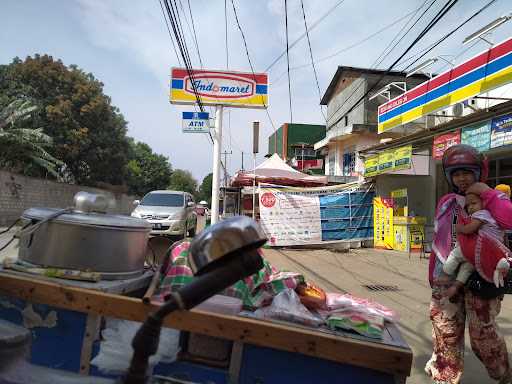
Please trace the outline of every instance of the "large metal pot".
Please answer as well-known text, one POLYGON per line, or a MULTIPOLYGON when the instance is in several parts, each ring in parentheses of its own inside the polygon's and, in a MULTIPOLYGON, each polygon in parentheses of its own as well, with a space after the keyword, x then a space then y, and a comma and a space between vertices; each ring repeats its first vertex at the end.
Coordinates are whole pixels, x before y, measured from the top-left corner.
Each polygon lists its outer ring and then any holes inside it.
MULTIPOLYGON (((145 220, 123 216, 94 213, 83 213, 75 211, 68 211, 38 226, 35 230, 31 231, 31 226, 21 232, 20 239, 19 258, 23 261, 40 266, 87 271, 99 272, 104 279, 119 279, 131 277, 143 272, 147 245, 151 225, 145 220)), ((32 208, 25 211, 22 216, 23 221, 35 225, 55 214, 59 210, 48 208, 32 208)))

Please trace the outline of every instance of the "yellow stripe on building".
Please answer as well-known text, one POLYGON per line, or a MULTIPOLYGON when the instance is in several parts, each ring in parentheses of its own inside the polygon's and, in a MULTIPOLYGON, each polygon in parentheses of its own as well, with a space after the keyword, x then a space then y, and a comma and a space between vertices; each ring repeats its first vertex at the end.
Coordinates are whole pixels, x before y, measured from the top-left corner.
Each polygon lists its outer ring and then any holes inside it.
POLYGON ((415 108, 385 122, 378 125, 378 133, 382 133, 397 126, 411 122, 435 111, 468 99, 479 94, 484 93, 505 84, 512 82, 512 67, 508 67, 477 82, 470 84, 447 95, 438 98, 428 103, 415 108))

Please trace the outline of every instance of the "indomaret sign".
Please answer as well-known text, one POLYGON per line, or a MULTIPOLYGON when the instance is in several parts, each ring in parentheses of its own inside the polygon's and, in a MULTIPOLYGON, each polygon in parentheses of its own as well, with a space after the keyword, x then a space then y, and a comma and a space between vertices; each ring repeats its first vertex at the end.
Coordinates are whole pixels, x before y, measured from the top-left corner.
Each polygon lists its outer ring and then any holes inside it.
POLYGON ((265 108, 268 104, 268 75, 264 73, 248 73, 229 71, 203 70, 196 70, 188 71, 182 68, 172 68, 171 76, 170 97, 170 102, 174 104, 197 104, 197 99, 194 91, 196 91, 200 98, 202 103, 206 105, 221 105, 233 107, 256 108, 265 108))

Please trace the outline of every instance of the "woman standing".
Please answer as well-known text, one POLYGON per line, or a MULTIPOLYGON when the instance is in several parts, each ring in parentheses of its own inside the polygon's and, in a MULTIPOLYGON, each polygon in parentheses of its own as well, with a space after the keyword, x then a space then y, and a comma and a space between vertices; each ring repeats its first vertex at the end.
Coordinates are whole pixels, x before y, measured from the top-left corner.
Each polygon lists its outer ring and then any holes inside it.
POLYGON ((437 278, 441 276, 443 263, 455 245, 456 237, 455 227, 458 215, 464 207, 466 193, 473 193, 480 196, 484 206, 503 229, 512 229, 512 204, 503 193, 492 189, 484 183, 487 176, 487 162, 475 148, 465 145, 457 145, 448 149, 443 156, 443 166, 446 178, 454 191, 440 198, 436 212, 435 223, 435 232, 429 266, 429 279, 432 290, 430 313, 433 330, 433 353, 425 368, 426 373, 432 377, 434 383, 458 384, 462 375, 464 359, 464 333, 466 317, 468 322, 471 347, 476 355, 486 368, 490 377, 500 383, 512 383, 512 379, 505 340, 500 334, 496 319, 500 311, 502 296, 486 299, 480 297, 466 288, 463 293, 449 300, 444 294, 446 287, 437 282, 437 278))

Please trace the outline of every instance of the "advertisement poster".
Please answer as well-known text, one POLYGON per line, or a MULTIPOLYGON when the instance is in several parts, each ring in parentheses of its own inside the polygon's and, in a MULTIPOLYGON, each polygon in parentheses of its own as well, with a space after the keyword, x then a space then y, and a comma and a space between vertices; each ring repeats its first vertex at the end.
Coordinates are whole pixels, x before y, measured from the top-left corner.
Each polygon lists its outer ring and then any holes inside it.
POLYGON ((491 124, 491 132, 490 147, 493 148, 512 144, 512 115, 505 115, 492 119, 491 124))
POLYGON ((369 177, 388 172, 398 170, 408 169, 411 168, 412 162, 412 145, 402 147, 392 150, 384 151, 377 156, 373 156, 366 159, 364 163, 365 170, 364 177, 369 177))
POLYGON ((409 169, 411 168, 412 156, 412 147, 413 146, 409 145, 407 146, 401 147, 395 150, 394 153, 394 170, 398 170, 409 169))
POLYGON ((393 170, 394 169, 394 165, 395 155, 394 151, 386 151, 380 154, 379 153, 379 158, 378 173, 382 173, 393 170))
POLYGON ((378 174, 379 156, 374 156, 366 159, 364 163, 364 169, 365 167, 364 174, 367 178, 368 177, 374 176, 378 174))
POLYGON ((456 131, 447 133, 442 135, 437 136, 434 138, 432 154, 433 159, 437 160, 441 160, 445 151, 452 146, 456 145, 461 143, 461 136, 460 129, 456 131))
POLYGON ((296 194, 284 192, 278 189, 268 188, 260 188, 259 192, 260 204, 260 215, 262 228, 267 235, 271 246, 281 246, 296 245, 312 243, 318 243, 322 241, 322 234, 320 210, 319 195, 296 194))
POLYGON ((491 133, 490 122, 486 121, 472 126, 463 128, 461 135, 461 143, 473 146, 480 152, 489 150, 490 146, 490 139, 491 133))
POLYGON ((373 201, 374 235, 374 248, 393 249, 394 238, 393 223, 393 199, 379 197, 375 197, 373 201))

